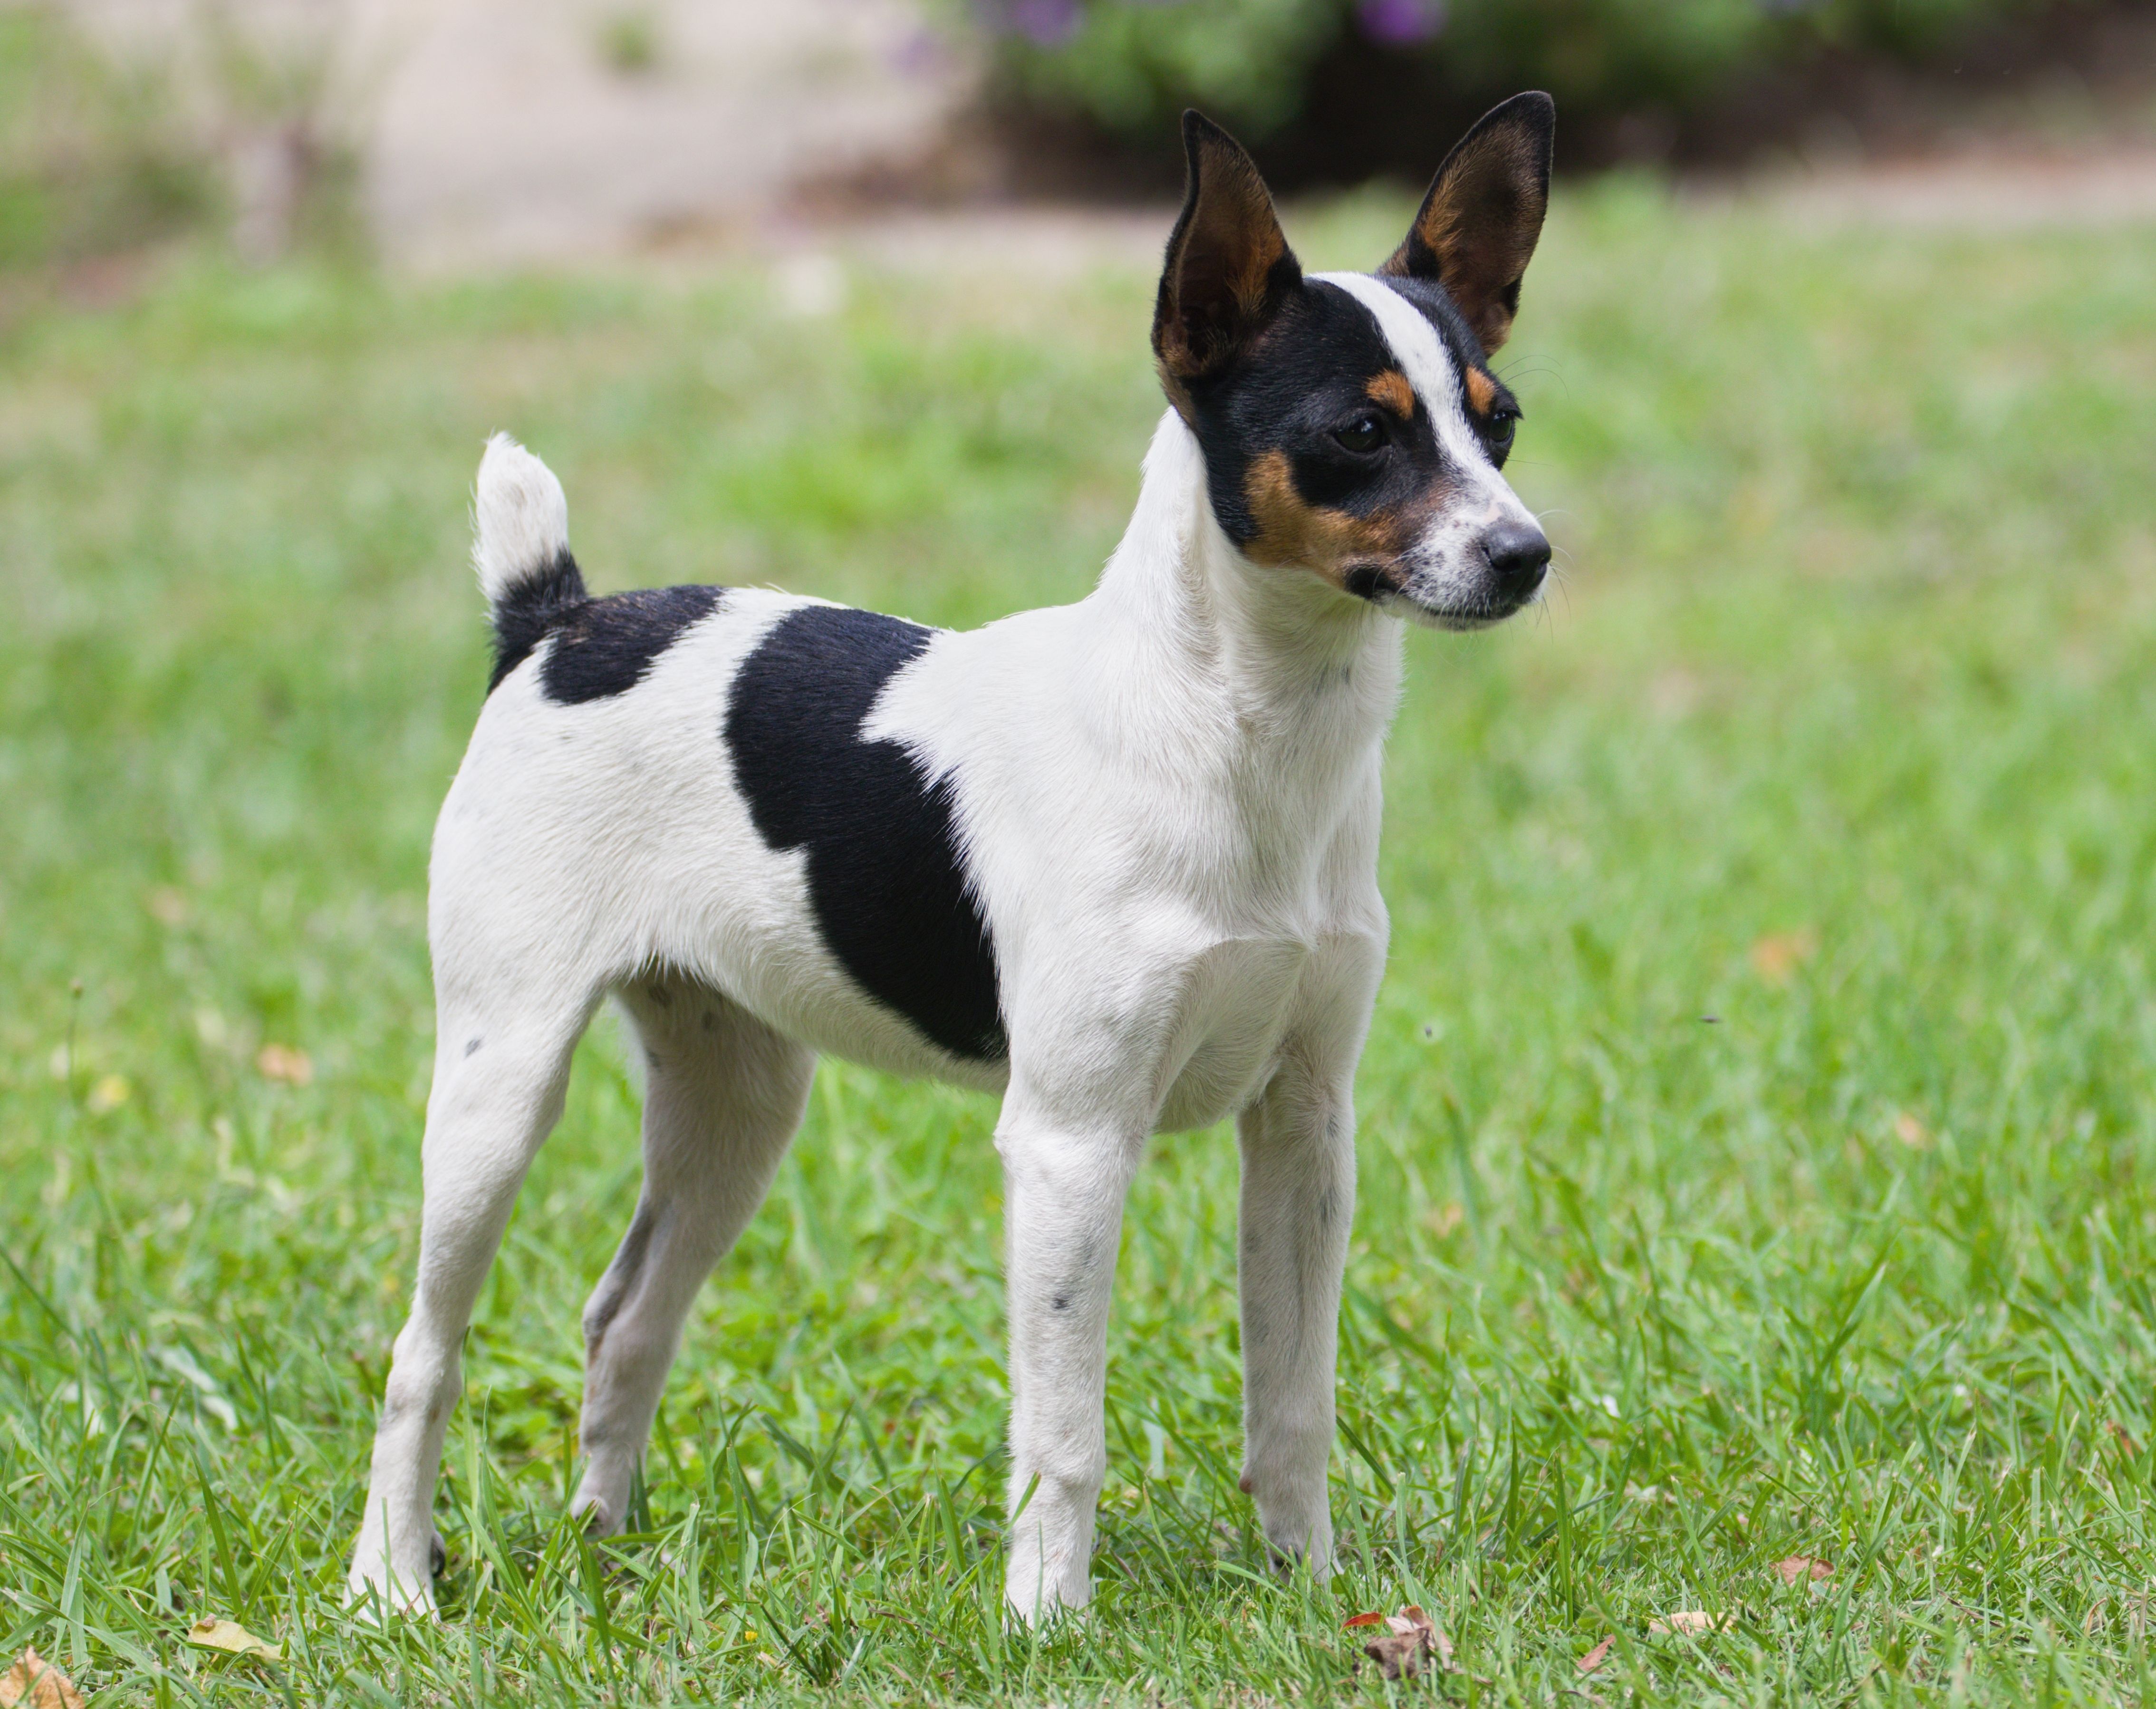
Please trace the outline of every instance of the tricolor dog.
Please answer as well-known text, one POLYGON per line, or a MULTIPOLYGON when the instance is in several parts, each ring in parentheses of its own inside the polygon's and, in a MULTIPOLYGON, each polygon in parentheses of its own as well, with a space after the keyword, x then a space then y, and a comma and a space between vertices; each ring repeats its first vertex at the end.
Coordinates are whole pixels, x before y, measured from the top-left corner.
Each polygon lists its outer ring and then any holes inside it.
POLYGON ((431 1604, 432 1499, 469 1316, 528 1166, 560 1114, 572 1048, 605 997, 627 1013, 645 1065, 641 1198, 586 1311, 580 1510, 595 1532, 618 1527, 693 1296, 759 1204, 801 1116, 819 1052, 1001 1094, 1009 1337, 1008 1601, 1026 1618, 1086 1603, 1104 1443, 1106 1332, 1125 1195, 1151 1135, 1236 1118, 1240 1155, 1239 1265, 1246 1436, 1243 1480, 1272 1546, 1327 1571, 1337 1312, 1354 1197, 1353 1081, 1385 956, 1389 917, 1376 883, 1383 744, 1399 690, 1402 618, 1453 631, 1491 625, 1537 598, 1550 547, 1502 474, 1521 410, 1486 362, 1507 334, 1546 208, 1553 105, 1528 93, 1486 115, 1445 161, 1402 245, 1375 274, 1303 274, 1252 160, 1211 122, 1187 115, 1188 194, 1168 246, 1152 337, 1167 398, 1129 527, 1089 598, 957 633, 762 589, 685 587, 591 597, 570 552, 563 490, 542 462, 505 437, 489 444, 477 476, 475 557, 496 637, 493 682, 434 835, 429 922, 439 1008, 417 1285, 387 1383, 350 1589, 409 1609, 431 1604))

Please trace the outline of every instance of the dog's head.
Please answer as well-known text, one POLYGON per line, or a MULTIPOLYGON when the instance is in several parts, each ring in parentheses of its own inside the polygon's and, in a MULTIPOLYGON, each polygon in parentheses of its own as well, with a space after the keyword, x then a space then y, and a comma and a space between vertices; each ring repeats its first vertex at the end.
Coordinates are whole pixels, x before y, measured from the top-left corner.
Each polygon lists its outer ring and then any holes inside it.
POLYGON ((1305 276, 1284 238, 1268 191, 1250 156, 1226 133, 1194 111, 1183 119, 1189 182, 1160 284, 1152 341, 1164 388, 1203 449, 1214 511, 1226 533, 1250 560, 1311 572, 1349 596, 1435 626, 1464 630, 1500 621, 1537 596, 1548 570, 1549 542, 1501 474, 1522 412, 1486 362, 1507 336, 1546 208, 1555 107, 1547 95, 1517 95, 1479 121, 1442 165, 1404 243, 1377 273, 1305 276))

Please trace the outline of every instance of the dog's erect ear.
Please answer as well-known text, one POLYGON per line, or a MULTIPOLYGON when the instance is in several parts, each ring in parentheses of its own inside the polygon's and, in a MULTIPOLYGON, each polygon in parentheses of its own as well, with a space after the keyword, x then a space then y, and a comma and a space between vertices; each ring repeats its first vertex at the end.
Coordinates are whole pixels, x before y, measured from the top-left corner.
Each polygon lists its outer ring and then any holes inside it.
POLYGON ((1548 95, 1532 91, 1515 96, 1487 113, 1458 144, 1440 168, 1406 239, 1380 270, 1383 274, 1431 280, 1443 285, 1488 353, 1505 342, 1517 310, 1521 280, 1536 246, 1547 208, 1555 115, 1554 102, 1548 95))
POLYGON ((1301 279, 1300 266, 1286 242, 1268 190, 1250 155, 1224 131, 1194 110, 1183 116, 1188 177, 1183 208, 1168 245, 1152 332, 1153 347, 1168 396, 1187 416, 1188 384, 1219 373, 1265 331, 1301 279))

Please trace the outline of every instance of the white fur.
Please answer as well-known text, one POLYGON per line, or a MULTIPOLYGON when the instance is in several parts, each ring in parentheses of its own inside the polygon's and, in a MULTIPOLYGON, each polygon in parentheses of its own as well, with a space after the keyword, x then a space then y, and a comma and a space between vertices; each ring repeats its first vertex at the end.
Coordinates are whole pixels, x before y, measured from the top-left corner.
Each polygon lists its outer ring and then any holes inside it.
MULTIPOLYGON (((764 846, 719 740, 734 675, 775 622, 806 601, 732 590, 626 693, 563 706, 540 691, 544 644, 490 696, 440 816, 429 879, 439 1030, 424 1146, 425 1211, 418 1287, 388 1384, 351 1588, 426 1607, 431 1500, 466 1323, 526 1166, 559 1112, 570 1051, 603 994, 620 993, 647 1058, 644 1189, 630 1232, 587 1311, 586 1475, 576 1500, 600 1528, 617 1526, 694 1291, 755 1208, 799 1116, 815 1051, 1003 1092, 995 1140, 1005 1165, 1011 1391, 1009 1603, 1029 1616, 1087 1600, 1095 1505, 1103 1476, 1106 1327, 1124 1196, 1151 1133, 1238 1120, 1246 1487, 1273 1544, 1327 1570, 1336 1317, 1354 1196, 1353 1080, 1384 959, 1388 919, 1376 883, 1382 743, 1399 686, 1400 629, 1305 571, 1251 562, 1214 520, 1196 439, 1173 411, 1155 432, 1131 526, 1089 598, 934 639, 887 684, 862 733, 900 742, 952 787, 978 902, 992 929, 1010 1048, 1008 1069, 952 1059, 856 989, 817 935, 801 852, 764 846)), ((497 438, 479 476, 479 564, 491 598, 550 559, 567 538, 559 485, 529 453, 497 438)), ((1433 411, 1460 415, 1428 326, 1384 287, 1358 285, 1433 411)), ((1479 493, 1494 505, 1511 495, 1475 445, 1479 493)))
POLYGON ((518 580, 548 567, 568 547, 567 500, 558 480, 547 465, 507 434, 499 433, 490 438, 475 482, 474 566, 490 605, 499 603, 518 580))

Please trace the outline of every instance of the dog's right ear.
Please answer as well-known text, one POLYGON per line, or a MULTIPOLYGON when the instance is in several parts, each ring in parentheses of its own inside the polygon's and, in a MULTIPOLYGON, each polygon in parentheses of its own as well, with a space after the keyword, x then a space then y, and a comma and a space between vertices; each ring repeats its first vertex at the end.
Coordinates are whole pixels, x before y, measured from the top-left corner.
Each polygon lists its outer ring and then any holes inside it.
POLYGON ((1286 244, 1267 188, 1250 155, 1224 131, 1193 109, 1183 115, 1183 134, 1188 162, 1187 195, 1168 247, 1158 298, 1152 340, 1164 387, 1179 413, 1190 416, 1189 386, 1223 371, 1265 330, 1302 278, 1299 264, 1286 244))

